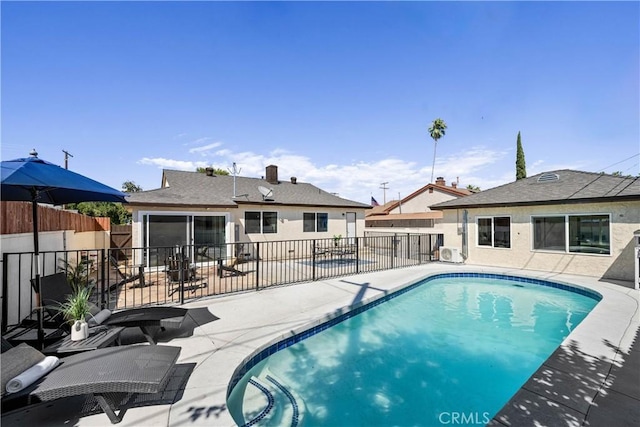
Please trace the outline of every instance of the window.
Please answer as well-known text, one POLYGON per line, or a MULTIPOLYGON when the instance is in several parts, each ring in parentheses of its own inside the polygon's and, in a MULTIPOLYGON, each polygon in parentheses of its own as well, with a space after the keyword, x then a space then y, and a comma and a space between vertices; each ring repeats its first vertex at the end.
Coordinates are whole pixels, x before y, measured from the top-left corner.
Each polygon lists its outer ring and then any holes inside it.
POLYGON ((303 232, 326 232, 328 229, 328 213, 303 213, 303 232))
POLYGON ((478 228, 477 242, 478 246, 486 246, 504 248, 510 248, 510 217, 486 217, 477 219, 477 230, 478 228))
POLYGON ((575 215, 569 217, 569 252, 582 253, 589 253, 610 254, 610 232, 609 228, 610 222, 608 215, 575 215))
POLYGON ((261 231, 261 221, 260 223, 261 216, 261 212, 245 212, 245 234, 260 233, 261 231))
POLYGON ((326 213, 317 213, 317 219, 316 224, 317 222, 317 227, 316 231, 319 232, 324 232, 328 231, 328 214, 326 213))
POLYGON ((536 250, 565 251, 566 244, 565 241, 565 216, 555 217, 541 217, 533 218, 533 248, 536 250))
POLYGON ((277 212, 262 212, 262 221, 263 233, 277 233, 277 212))
POLYGON ((597 215, 569 215, 542 217, 532 217, 533 231, 533 249, 555 251, 566 253, 583 253, 610 254, 610 217, 607 213, 597 215))
POLYGON ((259 212, 247 211, 245 214, 245 234, 266 233, 277 233, 277 212, 259 212))

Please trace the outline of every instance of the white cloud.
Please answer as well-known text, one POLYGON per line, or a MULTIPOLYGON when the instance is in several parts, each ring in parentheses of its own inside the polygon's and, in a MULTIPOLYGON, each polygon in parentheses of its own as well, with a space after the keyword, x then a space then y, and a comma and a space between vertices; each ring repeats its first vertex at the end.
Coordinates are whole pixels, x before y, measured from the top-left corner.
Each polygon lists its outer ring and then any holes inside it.
MULTIPOLYGON (((429 183, 432 167, 419 165, 416 161, 397 158, 388 158, 367 162, 356 162, 349 164, 333 164, 319 165, 312 162, 310 158, 282 149, 277 149, 265 154, 254 153, 250 151, 234 152, 228 148, 215 151, 211 162, 176 160, 161 158, 143 158, 139 163, 161 167, 185 170, 194 170, 198 167, 210 166, 227 170, 235 161, 241 176, 252 177, 261 177, 265 175, 265 167, 272 164, 277 165, 280 179, 284 181, 295 175, 299 182, 311 183, 326 191, 336 193, 341 197, 365 203, 369 202, 372 195, 381 203, 384 198, 382 183, 387 182, 386 201, 408 195, 429 183)), ((436 159, 435 176, 444 176, 448 184, 460 177, 460 186, 465 187, 470 184, 477 185, 485 189, 508 182, 506 175, 487 180, 479 178, 481 170, 499 162, 507 152, 492 150, 480 146, 473 147, 455 155, 436 159)), ((189 150, 192 154, 200 151, 189 150)))
MULTIPOLYGON (((210 151, 222 145, 222 143, 220 142, 215 142, 206 145, 192 148, 187 151, 190 153, 200 153, 204 155, 205 155, 210 151)), ((203 139, 197 141, 199 141, 204 142, 209 139, 207 138, 201 138, 203 139)))
POLYGON ((186 161, 170 159, 160 158, 149 158, 145 157, 137 162, 139 164, 156 166, 162 169, 173 169, 191 171, 195 171, 199 167, 204 167, 208 166, 208 163, 200 161, 186 161))

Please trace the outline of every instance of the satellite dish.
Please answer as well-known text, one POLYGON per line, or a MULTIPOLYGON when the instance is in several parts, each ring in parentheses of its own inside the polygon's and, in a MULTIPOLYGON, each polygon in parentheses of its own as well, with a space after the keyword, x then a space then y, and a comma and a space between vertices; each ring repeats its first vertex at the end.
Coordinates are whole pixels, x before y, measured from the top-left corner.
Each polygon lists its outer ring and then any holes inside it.
POLYGON ((262 194, 263 198, 263 200, 273 200, 273 189, 270 189, 262 186, 258 186, 258 189, 261 194, 262 194))

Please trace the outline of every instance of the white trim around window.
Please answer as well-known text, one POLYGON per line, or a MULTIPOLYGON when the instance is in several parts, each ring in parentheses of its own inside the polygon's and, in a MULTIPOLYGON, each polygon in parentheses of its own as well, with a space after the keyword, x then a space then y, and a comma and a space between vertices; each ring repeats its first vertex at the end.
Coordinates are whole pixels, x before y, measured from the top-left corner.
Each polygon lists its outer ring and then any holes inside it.
POLYGON ((329 217, 327 212, 303 212, 303 232, 328 232, 328 217, 329 217))
POLYGON ((531 250, 537 252, 545 252, 569 254, 611 256, 611 213, 570 213, 565 214, 534 215, 530 216, 531 250))
POLYGON ((481 248, 485 247, 511 249, 511 216, 507 215, 496 215, 492 216, 476 216, 476 247, 481 248))
POLYGON ((244 218, 243 216, 245 234, 278 234, 278 223, 279 215, 277 211, 250 211, 248 210, 244 212, 244 218), (255 218, 249 218, 249 216, 253 216, 255 218))

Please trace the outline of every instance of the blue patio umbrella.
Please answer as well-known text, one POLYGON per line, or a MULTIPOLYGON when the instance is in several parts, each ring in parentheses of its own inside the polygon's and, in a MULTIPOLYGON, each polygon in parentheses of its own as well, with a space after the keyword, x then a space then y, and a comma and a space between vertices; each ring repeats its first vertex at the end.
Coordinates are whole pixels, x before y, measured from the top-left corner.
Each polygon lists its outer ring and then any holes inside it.
MULTIPOLYGON (((0 201, 28 201, 32 203, 32 212, 34 247, 34 254, 36 269, 35 282, 36 288, 40 294, 40 263, 39 257, 37 204, 41 203, 58 205, 91 201, 117 202, 126 203, 124 193, 79 174, 38 158, 34 149, 28 158, 21 158, 1 162, 1 174, 0 201)), ((42 314, 38 309, 38 339, 41 345, 44 341, 44 332, 42 314)))

